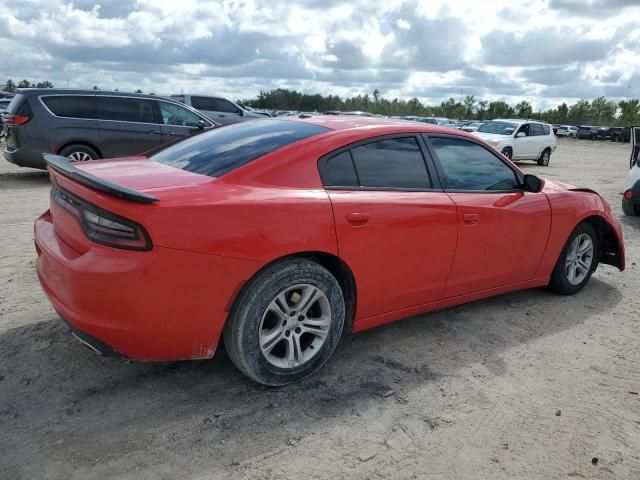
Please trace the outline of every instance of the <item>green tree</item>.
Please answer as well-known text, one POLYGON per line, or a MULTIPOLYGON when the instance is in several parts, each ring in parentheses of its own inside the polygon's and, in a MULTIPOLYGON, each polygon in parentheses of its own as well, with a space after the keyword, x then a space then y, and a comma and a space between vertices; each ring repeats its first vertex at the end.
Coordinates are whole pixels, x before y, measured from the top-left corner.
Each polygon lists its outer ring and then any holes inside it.
POLYGON ((134 93, 142 94, 144 92, 140 89, 136 89, 134 93))
POLYGON ((615 115, 618 107, 615 102, 609 101, 604 97, 598 97, 591 102, 591 121, 597 125, 612 125, 615 121, 615 115))
POLYGON ((16 86, 12 79, 8 79, 3 89, 3 91, 11 93, 15 92, 17 87, 16 86))
POLYGON ((20 81, 17 86, 19 88, 30 88, 35 87, 35 85, 31 83, 31 82, 25 79, 24 79, 20 81))
POLYGON ((532 107, 530 103, 524 100, 523 100, 515 106, 514 111, 515 109, 515 113, 518 117, 525 118, 530 118, 532 115, 532 107))
POLYGON ((100 90, 100 88, 98 86, 94 85, 93 88, 93 90, 100 90))
POLYGON ((640 125, 640 100, 636 99, 625 101, 620 101, 618 105, 620 109, 620 116, 618 120, 618 125, 623 126, 640 125))
POLYGON ((476 108, 475 106, 476 102, 475 96, 471 95, 467 95, 464 100, 465 112, 464 116, 469 119, 470 119, 474 116, 476 108))
POLYGON ((36 88, 54 88, 54 84, 51 82, 47 80, 48 81, 39 82, 37 83, 36 88))

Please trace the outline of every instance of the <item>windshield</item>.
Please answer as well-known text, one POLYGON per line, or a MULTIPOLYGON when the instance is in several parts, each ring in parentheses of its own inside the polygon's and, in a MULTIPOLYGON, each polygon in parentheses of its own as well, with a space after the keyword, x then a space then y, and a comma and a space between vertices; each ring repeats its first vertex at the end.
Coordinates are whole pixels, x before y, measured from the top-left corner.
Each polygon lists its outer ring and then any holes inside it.
POLYGON ((328 130, 327 128, 304 122, 270 119, 241 122, 210 130, 186 139, 150 155, 151 159, 160 163, 191 172, 215 177, 219 177, 258 158, 285 146, 328 130))
POLYGON ((495 134, 504 135, 511 135, 518 125, 513 123, 508 122, 496 121, 491 121, 486 123, 478 129, 478 132, 495 134))

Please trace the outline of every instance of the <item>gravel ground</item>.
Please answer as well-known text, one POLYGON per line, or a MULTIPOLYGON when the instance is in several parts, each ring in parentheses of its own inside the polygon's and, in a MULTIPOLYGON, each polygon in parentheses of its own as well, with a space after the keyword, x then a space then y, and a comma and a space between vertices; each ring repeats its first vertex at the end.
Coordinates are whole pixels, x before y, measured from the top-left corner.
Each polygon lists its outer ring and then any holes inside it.
POLYGON ((543 289, 514 293, 410 319, 344 338, 329 364, 315 376, 295 385, 273 390, 258 386, 239 374, 221 350, 212 361, 139 364, 97 357, 73 339, 49 305, 35 277, 32 220, 49 205, 47 173, 20 169, 0 160, 0 397, 0 479, 152 479, 267 478, 271 479, 328 478, 593 478, 640 479, 640 267, 640 219, 622 217, 619 192, 627 169, 629 145, 583 141, 561 141, 549 168, 523 163, 524 170, 596 189, 607 198, 623 225, 627 249, 627 270, 622 273, 603 265, 582 292, 572 297, 555 296, 543 289))

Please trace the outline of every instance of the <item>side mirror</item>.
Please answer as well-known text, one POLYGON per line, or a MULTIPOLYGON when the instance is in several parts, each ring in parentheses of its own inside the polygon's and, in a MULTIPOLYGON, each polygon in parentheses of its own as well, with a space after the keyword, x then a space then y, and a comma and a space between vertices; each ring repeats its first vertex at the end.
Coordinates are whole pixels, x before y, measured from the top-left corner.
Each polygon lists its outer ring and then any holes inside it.
POLYGON ((537 193, 541 191, 542 187, 542 182, 540 178, 534 175, 530 174, 525 174, 523 178, 522 185, 523 190, 528 192, 537 193))
POLYGON ((197 124, 197 128, 200 132, 201 131, 205 129, 207 125, 203 120, 199 120, 197 124))
POLYGON ((516 138, 520 138, 528 136, 526 134, 526 133, 521 131, 516 134, 516 138))

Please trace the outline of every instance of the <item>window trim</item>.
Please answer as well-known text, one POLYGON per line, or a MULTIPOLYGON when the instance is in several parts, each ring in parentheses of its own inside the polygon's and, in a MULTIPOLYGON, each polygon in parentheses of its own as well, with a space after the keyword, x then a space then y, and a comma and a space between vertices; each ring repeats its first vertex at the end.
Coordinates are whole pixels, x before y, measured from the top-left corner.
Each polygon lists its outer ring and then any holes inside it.
MULTIPOLYGON (((64 117, 54 114, 47 106, 43 100, 43 98, 58 96, 96 97, 96 101, 99 98, 127 98, 149 100, 154 104, 154 111, 159 110, 159 106, 154 102, 163 102, 173 104, 193 112, 203 121, 213 128, 218 125, 188 105, 173 100, 161 98, 152 98, 140 96, 126 95, 102 95, 98 93, 93 94, 89 93, 62 93, 48 94, 42 94, 37 97, 43 108, 51 115, 56 118, 63 119, 81 120, 90 121, 102 121, 150 125, 165 125, 162 123, 154 123, 114 120, 97 118, 64 117)), ((101 109, 100 101, 97 110, 97 116, 99 117, 101 109)))
POLYGON ((516 179, 521 186, 523 182, 523 175, 494 150, 480 142, 472 138, 449 134, 433 133, 422 133, 421 135, 426 144, 436 169, 436 171, 444 192, 451 193, 459 193, 488 194, 525 192, 522 188, 515 187, 514 189, 504 190, 479 190, 457 189, 450 189, 446 188, 440 179, 446 177, 442 164, 433 145, 430 140, 432 138, 441 138, 465 141, 479 146, 491 154, 501 162, 514 173, 516 179))
POLYGON ((317 162, 318 170, 324 190, 350 191, 382 191, 405 192, 443 192, 439 177, 436 173, 436 168, 420 132, 406 133, 388 134, 371 137, 348 144, 333 150, 321 156, 317 162), (426 167, 427 177, 431 184, 431 188, 390 187, 350 186, 331 186, 325 184, 325 179, 328 161, 341 153, 348 152, 352 160, 358 181, 360 183, 359 175, 351 151, 353 149, 367 144, 397 138, 412 138, 416 141, 426 167))

